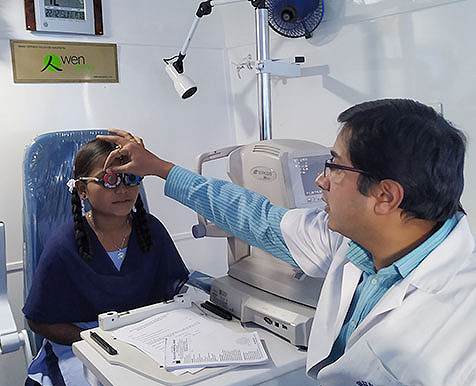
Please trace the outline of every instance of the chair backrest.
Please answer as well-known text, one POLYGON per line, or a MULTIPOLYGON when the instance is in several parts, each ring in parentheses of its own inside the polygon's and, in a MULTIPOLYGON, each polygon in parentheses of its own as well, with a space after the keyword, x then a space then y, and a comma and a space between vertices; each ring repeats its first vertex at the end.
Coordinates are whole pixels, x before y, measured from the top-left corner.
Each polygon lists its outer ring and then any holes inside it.
MULTIPOLYGON (((61 131, 43 134, 35 138, 26 149, 23 165, 23 227, 24 249, 24 295, 25 299, 29 292, 34 274, 46 241, 60 225, 72 218, 71 207, 71 194, 66 185, 69 179, 73 178, 73 170, 74 158, 80 147, 100 134, 107 134, 107 130, 93 129, 83 130, 61 131)), ((145 193, 141 184, 141 194, 146 211, 148 209, 145 193)), ((37 349, 40 339, 35 337, 37 349)))

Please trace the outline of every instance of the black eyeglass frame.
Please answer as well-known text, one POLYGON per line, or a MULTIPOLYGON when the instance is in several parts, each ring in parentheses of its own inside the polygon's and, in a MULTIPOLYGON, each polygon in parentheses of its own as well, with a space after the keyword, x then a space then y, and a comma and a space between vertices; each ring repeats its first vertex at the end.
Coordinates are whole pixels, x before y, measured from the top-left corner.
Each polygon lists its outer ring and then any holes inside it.
POLYGON ((368 177, 374 178, 369 172, 359 169, 342 165, 336 164, 329 161, 331 160, 327 160, 325 163, 324 170, 324 177, 328 177, 326 170, 327 168, 332 169, 336 169, 349 171, 359 173, 364 175, 368 177))

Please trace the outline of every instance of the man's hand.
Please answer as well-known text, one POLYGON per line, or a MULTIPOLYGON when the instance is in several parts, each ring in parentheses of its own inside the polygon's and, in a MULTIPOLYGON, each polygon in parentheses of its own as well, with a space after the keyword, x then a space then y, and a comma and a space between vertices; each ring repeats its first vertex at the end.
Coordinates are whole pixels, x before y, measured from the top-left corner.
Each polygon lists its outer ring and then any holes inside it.
POLYGON ((129 173, 141 176, 150 175, 155 175, 166 179, 174 164, 161 159, 146 149, 142 139, 126 131, 115 129, 109 129, 109 133, 115 135, 98 135, 97 138, 117 145, 117 148, 111 152, 105 161, 104 170, 116 173, 129 173))

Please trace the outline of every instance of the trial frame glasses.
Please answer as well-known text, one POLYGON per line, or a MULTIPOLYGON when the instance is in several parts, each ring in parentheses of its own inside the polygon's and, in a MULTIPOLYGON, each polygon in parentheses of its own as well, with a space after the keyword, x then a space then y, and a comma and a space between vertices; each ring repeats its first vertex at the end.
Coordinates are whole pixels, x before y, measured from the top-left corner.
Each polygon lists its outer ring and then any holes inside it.
POLYGON ((96 182, 100 184, 106 188, 111 189, 117 188, 120 184, 123 181, 126 186, 136 186, 140 185, 141 181, 143 180, 143 176, 138 176, 133 174, 125 173, 106 173, 103 178, 93 177, 79 177, 78 180, 81 181, 92 181, 96 182))

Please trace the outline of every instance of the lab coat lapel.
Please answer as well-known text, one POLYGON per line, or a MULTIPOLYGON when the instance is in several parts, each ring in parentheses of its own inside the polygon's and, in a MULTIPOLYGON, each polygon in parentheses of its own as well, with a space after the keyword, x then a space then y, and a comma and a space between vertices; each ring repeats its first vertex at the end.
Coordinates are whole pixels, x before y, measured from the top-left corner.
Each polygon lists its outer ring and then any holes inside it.
POLYGON ((336 266, 331 268, 332 273, 327 276, 324 284, 311 331, 307 361, 307 371, 312 373, 311 369, 329 355, 334 342, 340 331, 360 278, 362 271, 345 257, 345 248, 335 259, 336 266))
POLYGON ((385 313, 395 308, 401 306, 411 280, 404 279, 394 285, 382 298, 375 306, 373 310, 368 315, 374 317, 381 314, 385 313))
POLYGON ((411 279, 411 284, 421 290, 431 293, 436 293, 446 286, 460 269, 463 264, 466 264, 466 259, 471 258, 472 253, 475 249, 475 240, 471 232, 466 216, 462 216, 452 232, 447 237, 409 276, 411 279))
POLYGON ((385 314, 401 305, 409 290, 409 286, 431 293, 437 293, 455 274, 465 261, 459 256, 470 256, 471 252, 474 248, 474 240, 470 232, 466 216, 463 216, 460 220, 456 227, 440 245, 426 257, 418 267, 407 277, 391 287, 365 318, 351 336, 347 344, 347 349, 361 336, 373 326, 378 323, 385 314), (454 256, 449 259, 448 256, 454 256))
POLYGON ((409 277, 399 282, 389 289, 386 293, 375 306, 359 325, 353 333, 352 333, 346 346, 346 350, 352 346, 354 342, 373 326, 379 322, 386 313, 400 306, 407 293, 410 282, 409 277))
POLYGON ((347 262, 343 267, 342 282, 341 295, 339 308, 335 325, 338 327, 335 333, 334 339, 336 338, 341 329, 346 315, 351 303, 354 294, 359 281, 363 271, 351 262, 347 262))

